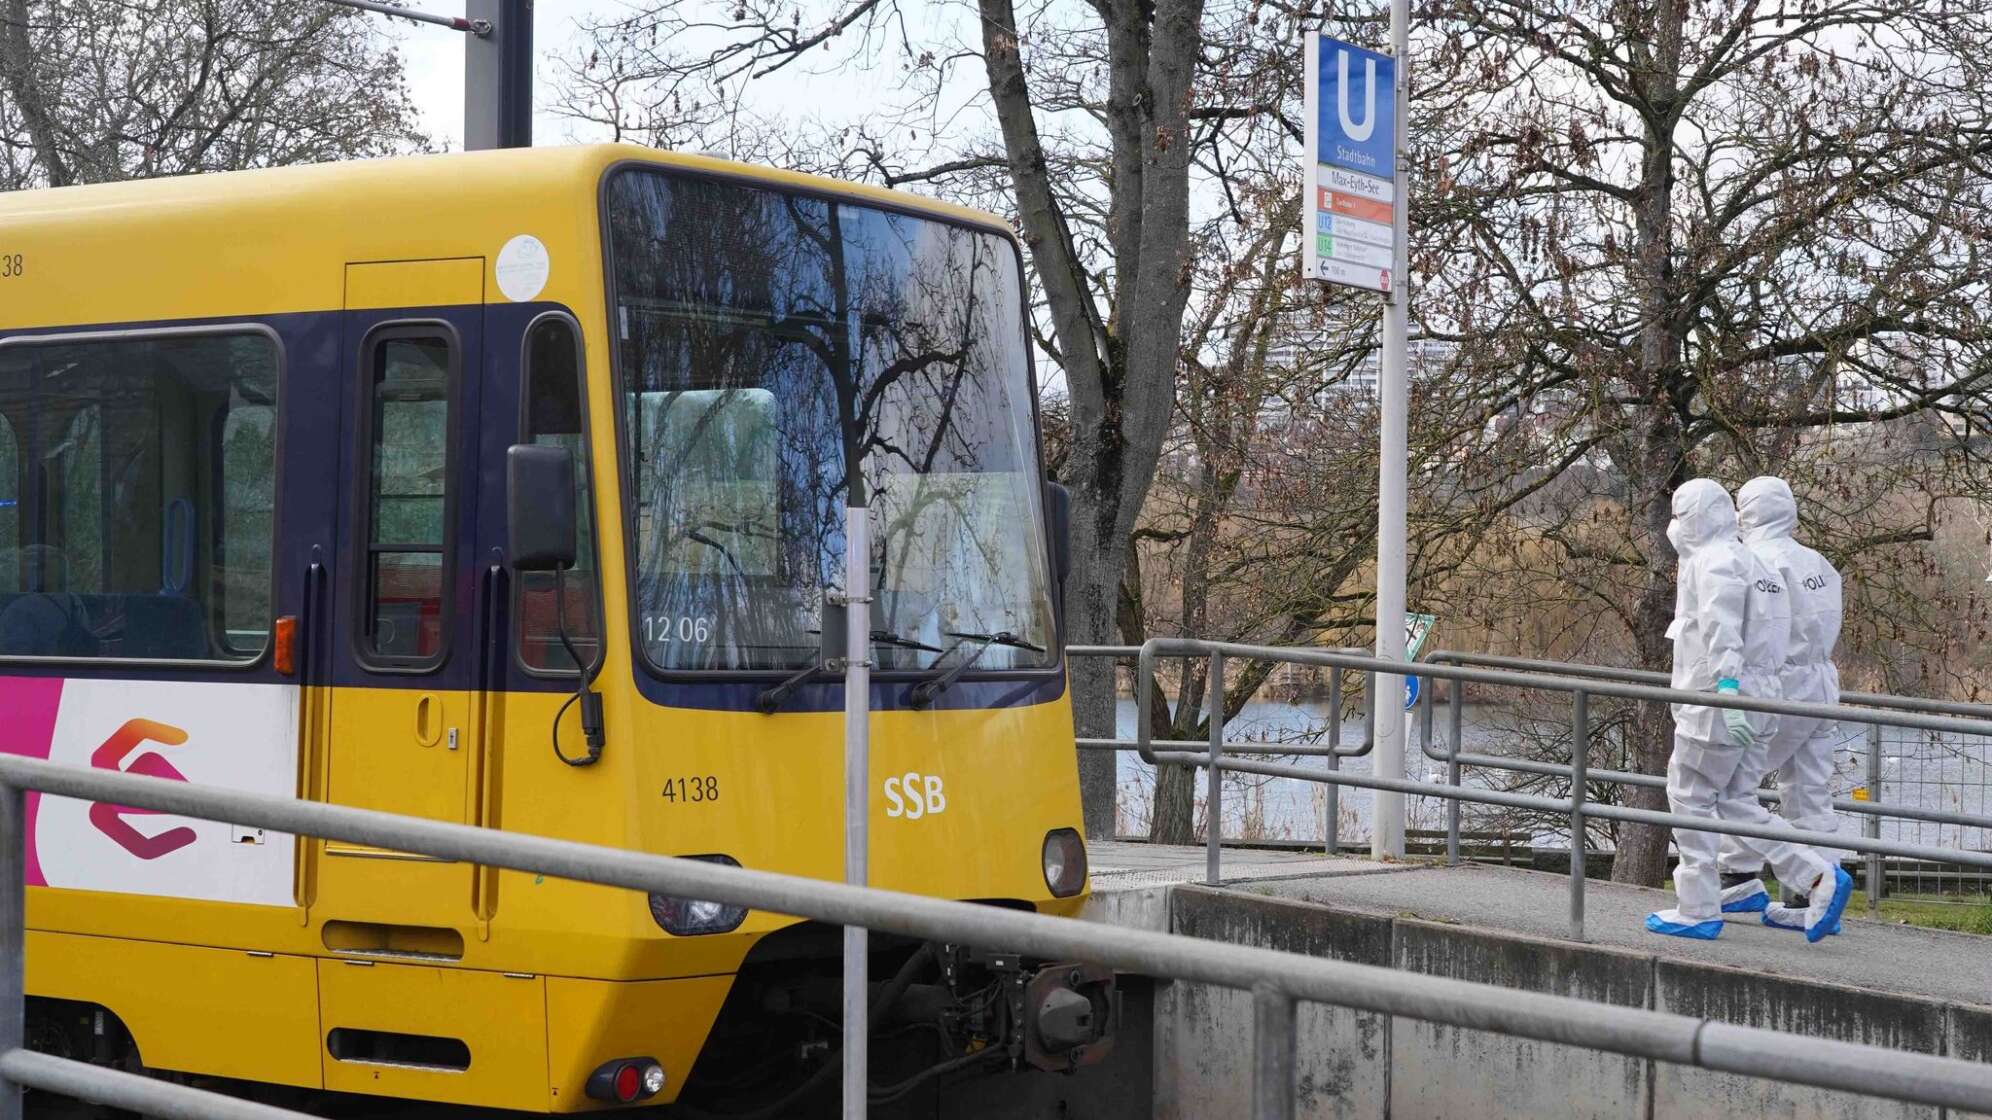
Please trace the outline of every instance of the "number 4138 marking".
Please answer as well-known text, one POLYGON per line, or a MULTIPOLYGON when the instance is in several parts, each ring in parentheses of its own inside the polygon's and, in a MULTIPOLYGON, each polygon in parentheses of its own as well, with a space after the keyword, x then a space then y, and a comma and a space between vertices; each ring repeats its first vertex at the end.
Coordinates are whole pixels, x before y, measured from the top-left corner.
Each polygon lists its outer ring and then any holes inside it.
POLYGON ((661 795, 666 801, 691 803, 716 802, 719 798, 719 789, 716 776, 707 775, 666 779, 661 795))

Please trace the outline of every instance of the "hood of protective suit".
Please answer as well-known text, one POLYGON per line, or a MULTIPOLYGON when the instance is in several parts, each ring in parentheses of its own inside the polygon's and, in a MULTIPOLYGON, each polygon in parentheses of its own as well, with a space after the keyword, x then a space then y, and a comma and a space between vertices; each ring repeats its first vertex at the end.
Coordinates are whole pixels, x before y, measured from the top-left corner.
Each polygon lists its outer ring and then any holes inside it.
POLYGON ((1684 484, 1674 492, 1672 500, 1672 520, 1667 529, 1667 536, 1677 553, 1683 557, 1714 542, 1736 539, 1738 533, 1736 509, 1725 489, 1715 481, 1708 479, 1694 479, 1684 484))
POLYGON ((1791 537, 1797 525, 1797 514, 1794 496, 1788 484, 1782 479, 1772 476, 1760 476, 1749 481, 1739 490, 1737 500, 1739 526, 1743 537, 1749 541, 1791 537))

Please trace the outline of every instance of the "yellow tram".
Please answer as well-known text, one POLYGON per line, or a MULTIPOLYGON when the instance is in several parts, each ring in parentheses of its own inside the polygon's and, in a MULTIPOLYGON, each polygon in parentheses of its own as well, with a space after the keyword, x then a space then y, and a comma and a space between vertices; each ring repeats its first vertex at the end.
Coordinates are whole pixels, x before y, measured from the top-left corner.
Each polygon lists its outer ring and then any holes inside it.
MULTIPOLYGON (((405 158, 0 195, 0 751, 834 880, 841 876, 842 685, 822 668, 826 605, 841 594, 844 488, 861 476, 872 508, 872 883, 883 887, 1066 915, 1086 887, 1071 723, 1058 633, 1063 497, 1043 484, 1020 252, 997 218, 906 195, 626 145, 405 158), (507 555, 520 532, 573 542, 556 567, 507 555), (508 464, 565 466, 572 491, 508 485, 508 464)), ((27 963, 31 1046, 104 1062, 262 1084, 549 1112, 663 1102, 798 1099, 835 1059, 836 933, 791 918, 31 794, 27 963)), ((874 974, 919 981, 900 1017, 931 1019, 936 1052, 1059 1069, 1099 1054, 1109 1015, 1066 1017, 1061 1032, 1028 1029, 1052 963, 875 938, 874 974)), ((1102 1008, 1111 981, 1087 974, 1072 991, 1102 1008)))

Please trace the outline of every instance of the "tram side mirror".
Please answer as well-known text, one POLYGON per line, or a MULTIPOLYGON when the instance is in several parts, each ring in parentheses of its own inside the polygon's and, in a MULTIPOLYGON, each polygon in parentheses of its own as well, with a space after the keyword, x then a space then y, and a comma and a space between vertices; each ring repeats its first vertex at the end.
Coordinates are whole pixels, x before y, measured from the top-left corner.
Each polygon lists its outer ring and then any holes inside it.
POLYGON ((571 568, 576 563, 578 531, 575 486, 575 463, 570 448, 535 444, 512 445, 507 452, 507 490, 508 556, 515 572, 551 571, 571 568))
POLYGON ((1071 566, 1071 499, 1069 489, 1055 482, 1046 482, 1045 487, 1045 502, 1050 535, 1052 578, 1062 604, 1064 585, 1071 566))

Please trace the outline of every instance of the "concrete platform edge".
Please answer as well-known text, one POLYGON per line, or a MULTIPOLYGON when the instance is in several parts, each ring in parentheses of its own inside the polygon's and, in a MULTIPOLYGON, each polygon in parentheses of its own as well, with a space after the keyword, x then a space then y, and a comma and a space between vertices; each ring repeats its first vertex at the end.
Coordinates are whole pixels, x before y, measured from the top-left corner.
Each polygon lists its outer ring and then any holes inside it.
MULTIPOLYGON (((1675 1012, 1729 1022, 1922 1052, 1992 1059, 1992 1004, 1932 998, 1490 929, 1257 892, 1251 882, 1228 888, 1180 883, 1096 896, 1084 915, 1095 920, 1675 1012)), ((1296 1073, 1299 1116, 1418 1118, 1462 1115, 1666 1118, 1717 1115, 1820 1117, 1943 1117, 1942 1111, 1788 1086, 1340 1008, 1318 1007, 1304 1011, 1296 1073)), ((1244 995, 1192 984, 1158 984, 1155 1006, 1154 1116, 1242 1115, 1249 1105, 1250 1003, 1244 995)))

